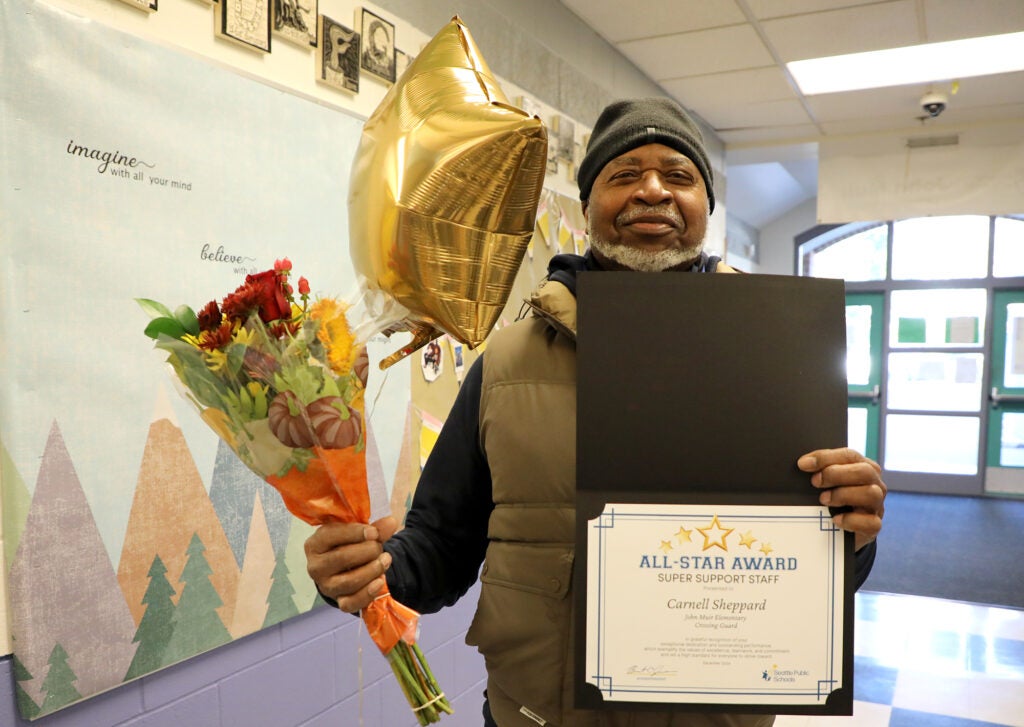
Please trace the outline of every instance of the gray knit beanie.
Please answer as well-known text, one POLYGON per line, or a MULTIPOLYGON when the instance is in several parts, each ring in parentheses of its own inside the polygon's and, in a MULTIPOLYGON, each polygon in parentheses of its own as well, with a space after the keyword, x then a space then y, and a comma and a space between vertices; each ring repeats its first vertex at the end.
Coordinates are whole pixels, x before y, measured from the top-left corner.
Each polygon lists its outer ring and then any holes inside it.
POLYGON ((593 129, 585 156, 580 165, 577 176, 581 201, 588 201, 596 177, 609 161, 632 149, 648 144, 659 143, 677 150, 694 162, 705 181, 709 202, 709 212, 714 210, 715 202, 712 171, 699 128, 681 106, 666 98, 645 98, 613 102, 603 110, 593 129))

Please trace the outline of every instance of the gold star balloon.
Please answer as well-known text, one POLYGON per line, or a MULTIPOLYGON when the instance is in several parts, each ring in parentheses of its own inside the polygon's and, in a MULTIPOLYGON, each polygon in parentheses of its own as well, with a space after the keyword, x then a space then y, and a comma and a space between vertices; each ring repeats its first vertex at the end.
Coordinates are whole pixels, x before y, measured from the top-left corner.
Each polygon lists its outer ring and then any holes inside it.
POLYGON ((465 26, 457 16, 425 46, 365 124, 352 169, 348 204, 351 257, 372 314, 386 333, 404 330, 413 332, 413 342, 380 362, 383 369, 446 332, 472 349, 484 341, 503 309, 531 237, 546 166, 547 134, 542 121, 509 104, 465 26))

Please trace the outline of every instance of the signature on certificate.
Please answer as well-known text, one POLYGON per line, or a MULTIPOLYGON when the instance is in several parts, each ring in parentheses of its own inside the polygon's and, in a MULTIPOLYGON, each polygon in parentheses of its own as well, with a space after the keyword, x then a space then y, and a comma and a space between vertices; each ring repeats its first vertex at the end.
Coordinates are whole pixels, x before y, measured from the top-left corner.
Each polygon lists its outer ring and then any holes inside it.
POLYGON ((676 670, 666 668, 661 665, 630 665, 625 672, 629 675, 653 677, 651 676, 670 676, 675 674, 676 670))

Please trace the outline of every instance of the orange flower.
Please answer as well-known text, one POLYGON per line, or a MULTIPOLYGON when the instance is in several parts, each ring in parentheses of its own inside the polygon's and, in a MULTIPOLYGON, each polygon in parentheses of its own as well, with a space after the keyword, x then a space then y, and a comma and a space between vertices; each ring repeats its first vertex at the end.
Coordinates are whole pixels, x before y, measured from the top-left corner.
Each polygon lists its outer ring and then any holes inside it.
POLYGON ((205 330, 201 331, 198 337, 198 347, 206 351, 213 351, 221 349, 230 342, 237 324, 229 320, 225 320, 217 327, 211 330, 205 330))
POLYGON ((345 376, 351 371, 361 349, 356 344, 347 320, 346 313, 348 306, 334 299, 326 298, 318 301, 311 306, 308 314, 310 319, 321 321, 317 336, 327 349, 328 363, 334 373, 339 376, 345 376))

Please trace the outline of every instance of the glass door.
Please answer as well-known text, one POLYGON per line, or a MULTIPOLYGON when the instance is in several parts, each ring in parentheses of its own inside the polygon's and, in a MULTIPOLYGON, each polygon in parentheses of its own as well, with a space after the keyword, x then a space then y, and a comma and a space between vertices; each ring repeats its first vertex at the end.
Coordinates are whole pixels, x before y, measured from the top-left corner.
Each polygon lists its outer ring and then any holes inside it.
POLYGON ((879 444, 880 398, 884 293, 851 293, 846 295, 847 367, 848 389, 848 446, 877 461, 879 444))
POLYGON ((985 492, 992 494, 1024 494, 1024 290, 999 290, 994 293, 993 315, 994 321, 988 417, 989 422, 986 457, 985 492))
POLYGON ((896 289, 889 294, 883 424, 882 463, 888 485, 898 490, 960 494, 981 494, 983 480, 981 443, 985 363, 984 338, 988 306, 988 291, 983 287, 896 289))

